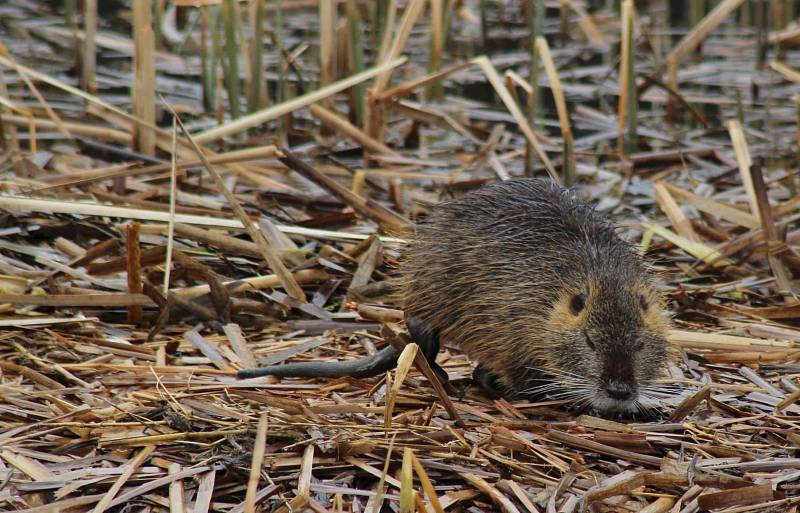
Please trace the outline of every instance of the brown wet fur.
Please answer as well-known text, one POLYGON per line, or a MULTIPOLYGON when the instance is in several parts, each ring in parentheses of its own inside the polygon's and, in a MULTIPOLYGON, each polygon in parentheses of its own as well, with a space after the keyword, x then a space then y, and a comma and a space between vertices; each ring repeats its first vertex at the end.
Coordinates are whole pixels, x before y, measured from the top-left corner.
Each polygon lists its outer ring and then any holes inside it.
POLYGON ((558 380, 566 391, 584 388, 586 397, 568 396, 604 411, 614 410, 606 401, 587 398, 591 391, 604 390, 607 383, 617 383, 637 391, 663 374, 669 354, 666 336, 669 324, 653 273, 630 245, 617 236, 613 225, 570 192, 548 180, 522 179, 493 184, 436 207, 407 245, 401 272, 402 298, 407 318, 420 320, 439 333, 442 343, 456 344, 495 377, 507 396, 526 396, 544 375, 558 380), (585 293, 585 307, 576 313, 570 306, 574 297, 585 293))

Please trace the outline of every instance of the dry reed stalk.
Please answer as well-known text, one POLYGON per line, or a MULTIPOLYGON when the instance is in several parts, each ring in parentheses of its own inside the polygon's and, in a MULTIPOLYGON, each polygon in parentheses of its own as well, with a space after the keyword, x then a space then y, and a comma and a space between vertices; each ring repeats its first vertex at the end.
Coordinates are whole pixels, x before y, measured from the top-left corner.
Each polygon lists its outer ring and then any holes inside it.
POLYGON ((392 426, 392 417, 397 396, 413 364, 419 348, 414 342, 406 345, 398 357, 395 372, 395 377, 386 395, 385 401, 384 422, 384 427, 389 430, 392 426))
POLYGON ((754 350, 758 348, 779 348, 784 349, 797 347, 796 343, 785 341, 764 339, 731 335, 718 333, 706 333, 694 332, 683 330, 671 330, 668 336, 669 342, 683 348, 707 349, 730 350, 754 350))
MULTIPOLYGON (((222 283, 225 285, 235 285, 230 291, 231 294, 249 290, 258 290, 279 287, 282 283, 280 278, 276 274, 249 277, 241 280, 233 280, 222 283)), ((293 277, 296 282, 302 284, 309 284, 322 282, 330 278, 330 275, 322 271, 309 269, 310 270, 303 270, 293 273, 293 277)), ((191 299, 199 297, 209 293, 211 289, 209 285, 197 285, 181 288, 173 289, 171 292, 186 299, 191 299)))
POLYGON ((775 495, 770 483, 751 486, 716 492, 707 493, 700 495, 697 499, 698 507, 702 510, 717 510, 736 506, 762 504, 775 499, 775 495))
POLYGON ((327 86, 262 110, 242 117, 217 127, 199 133, 194 136, 194 141, 198 144, 204 144, 227 136, 232 135, 269 121, 322 100, 367 80, 389 69, 393 69, 405 62, 405 58, 400 58, 382 64, 333 83, 327 86))
POLYGON ((217 95, 217 70, 219 29, 218 26, 218 10, 212 11, 212 7, 207 6, 200 7, 200 40, 201 80, 203 91, 203 104, 207 113, 213 112, 217 95))
POLYGON ((751 165, 749 174, 752 181, 752 185, 756 199, 758 210, 767 247, 767 258, 778 286, 779 292, 790 293, 793 289, 789 275, 781 260, 775 253, 786 248, 778 235, 778 231, 775 225, 771 207, 769 203, 768 194, 763 175, 760 167, 756 165, 751 165))
MULTIPOLYGON (((679 86, 677 72, 677 64, 674 58, 671 57, 667 59, 666 74, 667 72, 667 85, 674 93, 679 93, 679 86)), ((679 101, 674 95, 670 94, 668 97, 668 101, 666 111, 666 117, 667 123, 672 124, 676 123, 678 120, 679 106, 679 101)))
POLYGON ((174 247, 175 216, 177 187, 177 135, 178 133, 177 120, 173 118, 173 149, 171 157, 169 196, 169 216, 167 234, 167 245, 164 268, 163 294, 167 297, 169 290, 172 258, 174 247))
POLYGON ((519 509, 514 504, 512 501, 483 478, 477 475, 466 473, 462 473, 461 476, 474 487, 488 496, 503 513, 520 513, 519 509))
MULTIPOLYGON (((353 73, 361 73, 364 69, 364 49, 362 33, 362 20, 357 0, 347 0, 346 8, 347 18, 347 23, 349 31, 348 58, 350 65, 350 71, 353 73)), ((351 95, 351 100, 352 108, 351 117, 357 127, 364 127, 364 115, 366 96, 365 85, 362 83, 353 87, 351 95)))
MULTIPOLYGON (((170 171, 172 167, 172 163, 167 163, 135 168, 130 168, 126 166, 122 169, 109 171, 108 169, 90 170, 65 177, 53 184, 33 190, 32 193, 39 193, 59 188, 81 186, 104 180, 170 171)), ((263 146, 230 151, 209 156, 209 162, 221 165, 245 162, 279 156, 276 146, 263 146)), ((203 163, 198 159, 176 161, 175 169, 183 170, 201 165, 203 163)), ((181 149, 176 149, 177 155, 181 155, 181 149)))
MULTIPOLYGON (((799 149, 800 147, 800 94, 793 94, 793 101, 795 109, 795 115, 797 122, 796 135, 796 139, 799 149)), ((798 169, 800 169, 800 151, 798 154, 797 161, 798 169)), ((800 82, 800 77, 798 77, 798 78, 800 82)))
MULTIPOLYGON (((126 250, 127 290, 128 294, 142 294, 141 256, 141 250, 139 238, 140 224, 134 220, 127 225, 125 246, 126 250)), ((137 305, 132 305, 128 307, 128 323, 135 325, 140 325, 143 319, 143 310, 141 306, 137 305)))
POLYGON ((595 47, 604 48, 608 47, 608 42, 591 17, 586 11, 583 4, 575 2, 571 0, 562 0, 567 6, 573 10, 578 17, 578 26, 583 31, 587 38, 595 47))
POLYGON ((252 38, 250 46, 250 68, 249 111, 252 112, 265 108, 268 104, 268 93, 267 82, 264 73, 264 65, 265 13, 265 4, 266 0, 250 0, 250 19, 252 23, 252 38))
POLYGON ((337 8, 337 0, 320 0, 318 9, 319 21, 319 64, 320 68, 319 81, 319 88, 322 88, 334 82, 335 78, 336 62, 336 42, 337 8))
POLYGON ((222 9, 222 19, 225 33, 224 52, 224 79, 227 91, 228 105, 230 109, 230 114, 233 119, 239 118, 241 114, 240 101, 239 50, 239 45, 237 41, 237 37, 239 32, 238 15, 238 0, 223 0, 222 9))
MULTIPOLYGON (((424 7, 426 0, 411 0, 407 6, 396 33, 390 44, 382 47, 379 65, 383 66, 394 59, 399 58, 405 46, 412 29, 424 7)), ((384 140, 383 134, 385 127, 382 105, 370 98, 365 114, 365 121, 368 134, 375 139, 384 140)), ((394 67, 387 67, 376 76, 371 89, 372 95, 377 95, 386 89, 390 81, 394 67)), ((390 33, 388 25, 386 34, 390 33)))
MULTIPOLYGON (((168 490, 170 509, 170 513, 184 513, 185 490, 183 480, 181 479, 174 479, 169 485, 169 492, 168 490)), ((182 469, 180 464, 176 463, 171 463, 168 467, 168 475, 179 476, 182 469)))
POLYGON ((800 83, 800 72, 780 62, 775 61, 771 61, 769 65, 772 69, 782 75, 786 79, 792 82, 796 83, 800 83))
MULTIPOLYGON (((169 219, 169 212, 144 210, 133 208, 110 206, 94 203, 26 198, 24 197, 0 196, 0 208, 15 211, 22 211, 103 216, 126 219, 156 221, 167 223, 169 219)), ((352 233, 284 225, 276 225, 284 233, 301 236, 316 237, 334 240, 360 241, 369 237, 365 234, 352 233)), ((242 230, 243 226, 240 220, 220 217, 203 216, 186 214, 175 214, 175 222, 179 223, 217 227, 242 230)), ((400 244, 404 242, 401 238, 381 236, 382 242, 392 244, 400 244)), ((159 232, 163 229, 158 227, 159 232)))
MULTIPOLYGON (((535 119, 536 113, 542 111, 543 101, 539 91, 539 52, 536 42, 537 38, 544 36, 545 2, 537 1, 528 6, 527 18, 530 46, 529 78, 528 99, 526 107, 527 120, 531 127, 536 126, 535 119)), ((525 173, 529 177, 533 171, 534 154, 535 150, 533 145, 526 140, 525 173)))
POLYGON ((637 113, 638 97, 635 85, 634 62, 634 28, 635 16, 633 0, 624 0, 621 6, 622 15, 620 44, 621 48, 621 56, 619 68, 620 91, 618 107, 618 150, 621 155, 626 155, 635 151, 637 134, 637 113))
POLYGON ((296 171, 308 179, 313 181, 329 191, 363 215, 372 219, 384 227, 395 230, 407 228, 411 224, 408 220, 379 203, 370 201, 352 192, 301 159, 286 148, 281 149, 284 156, 279 159, 288 167, 296 171))
POLYGON ((708 198, 700 196, 665 182, 661 182, 672 196, 676 196, 683 202, 688 204, 701 211, 750 229, 760 226, 760 222, 757 217, 736 207, 708 198))
POLYGON ((489 59, 485 56, 480 56, 471 61, 479 65, 500 98, 508 110, 519 124, 519 128, 523 133, 528 141, 533 147, 537 155, 550 176, 554 180, 559 181, 558 176, 550 160, 539 142, 537 137, 530 125, 511 95, 503 83, 501 78, 489 59))
POLYGON ((642 226, 682 249, 687 253, 709 265, 716 267, 722 267, 733 263, 730 259, 726 258, 718 251, 701 242, 690 240, 677 234, 670 230, 659 225, 646 223, 642 226))
POLYGON ((225 197, 230 207, 243 225, 253 241, 258 245, 263 257, 275 274, 280 277, 283 286, 289 296, 301 302, 305 302, 305 293, 286 268, 276 252, 249 218, 237 199, 228 188, 203 151, 188 132, 175 111, 173 109, 172 114, 176 117, 179 126, 190 143, 219 190, 225 197))
POLYGON ((111 502, 136 471, 140 468, 153 452, 156 446, 151 445, 146 445, 125 465, 123 471, 109 489, 92 510, 92 513, 103 513, 109 506, 111 502))
MULTIPOLYGON (((132 138, 129 134, 121 131, 89 124, 67 121, 62 121, 60 126, 55 121, 27 116, 10 114, 5 114, 2 119, 8 123, 17 127, 27 127, 32 124, 39 129, 64 129, 71 135, 81 135, 90 137, 94 139, 111 141, 125 145, 131 144, 132 138)), ((2 98, 0 98, 0 103, 2 103, 2 98)))
POLYGON ((731 119, 726 123, 733 146, 742 183, 747 193, 751 212, 760 222, 760 214, 756 195, 750 171, 752 165, 752 161, 744 132, 741 123, 735 119, 731 119))
POLYGON ((211 508, 211 501, 214 497, 214 486, 216 482, 217 473, 216 470, 210 470, 199 475, 197 478, 197 495, 195 495, 193 513, 207 513, 211 508))
POLYGON ((415 500, 416 493, 413 486, 413 453, 411 448, 405 447, 403 453, 402 465, 399 473, 400 486, 399 513, 413 513, 416 511, 415 506, 415 500))
MULTIPOLYGON (((0 101, 0 149, 13 155, 17 155, 20 151, 19 139, 17 133, 16 127, 12 125, 6 125, 5 121, 9 115, 6 111, 6 107, 0 101)), ((2 73, 0 73, 0 97, 4 98, 8 96, 8 90, 2 73)), ((17 164, 17 169, 19 172, 21 164, 17 164)))
POLYGON ((536 42, 542 62, 549 80, 556 107, 563 138, 563 184, 568 187, 572 186, 576 181, 577 173, 575 156, 573 148, 574 144, 569 115, 564 94, 554 62, 550 53, 549 47, 545 38, 539 37, 536 42))
POLYGON ((256 494, 260 479, 267 439, 268 421, 268 413, 262 412, 259 417, 252 454, 250 471, 247 485, 244 511, 247 513, 255 513, 256 509, 256 494))
MULTIPOLYGON (((430 52, 428 62, 428 74, 440 71, 442 64, 442 57, 446 32, 444 9, 446 0, 431 0, 430 4, 431 14, 431 33, 430 52)), ((428 86, 428 98, 437 101, 442 101, 444 97, 444 90, 441 81, 437 79, 428 86)))
POLYGON ((413 452, 411 454, 411 460, 414 471, 420 481, 423 490, 433 508, 435 513, 444 513, 444 509, 433 485, 424 467, 413 452))
POLYGON ((396 0, 378 0, 376 3, 376 16, 375 20, 378 26, 375 32, 380 34, 380 44, 377 59, 378 63, 386 58, 390 49, 397 11, 396 0))
MULTIPOLYGON (((20 65, 14 60, 6 47, 0 42, 0 57, 8 58, 9 66, 17 72, 27 87, 35 97, 55 126, 64 136, 70 139, 73 137, 59 116, 51 107, 34 83, 30 79, 28 71, 24 66, 20 65)), ((15 108, 9 100, 5 100, 5 105, 22 114, 28 117, 29 131, 34 135, 36 131, 31 129, 34 125, 32 114, 26 109, 15 108)), ((35 138, 32 138, 32 144, 35 143, 35 138)))
MULTIPOLYGON (((667 60, 671 58, 677 63, 681 63, 689 53, 693 52, 708 36, 720 24, 736 9, 742 4, 744 0, 723 0, 710 12, 688 33, 687 33, 668 55, 666 59, 656 64, 654 71, 650 75, 657 79, 664 71, 667 60)), ((639 86, 638 94, 641 95, 653 84, 649 81, 645 81, 639 86)))
POLYGON ((308 110, 323 123, 336 130, 345 136, 355 141, 363 147, 365 151, 379 155, 398 155, 396 152, 381 142, 374 139, 354 125, 342 116, 333 110, 319 105, 311 105, 308 110))
POLYGON ((97 18, 97 0, 84 0, 83 3, 84 36, 82 45, 81 60, 81 86, 88 94, 96 94, 95 74, 96 62, 96 36, 98 19, 97 18))
POLYGON ((629 493, 636 489, 645 486, 645 476, 647 472, 627 470, 612 477, 608 478, 602 482, 588 489, 584 495, 582 502, 585 508, 596 501, 629 493))
POLYGON ((413 94, 415 90, 424 85, 428 84, 430 86, 433 82, 439 81, 445 77, 462 70, 475 64, 474 62, 468 61, 454 64, 442 70, 417 78, 408 81, 387 89, 379 94, 373 94, 371 97, 377 101, 385 101, 399 98, 413 94))
POLYGON ((132 89, 132 112, 137 121, 135 125, 133 137, 136 150, 146 155, 155 155, 155 142, 156 134, 148 127, 155 124, 155 81, 156 77, 154 59, 155 46, 154 41, 152 10, 152 2, 146 1, 133 1, 133 36, 135 48, 134 53, 134 81, 132 89), (140 120, 148 125, 143 125, 140 120))
POLYGON ((669 219, 676 232, 683 237, 696 242, 701 240, 694 230, 690 221, 682 211, 663 182, 656 182, 654 186, 656 202, 669 219))

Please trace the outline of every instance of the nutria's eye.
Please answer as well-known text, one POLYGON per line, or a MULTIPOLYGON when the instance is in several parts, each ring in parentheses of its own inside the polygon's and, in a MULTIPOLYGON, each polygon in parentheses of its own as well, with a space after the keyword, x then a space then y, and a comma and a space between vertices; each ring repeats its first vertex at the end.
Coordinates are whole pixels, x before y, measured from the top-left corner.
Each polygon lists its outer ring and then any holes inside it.
POLYGON ((578 315, 585 307, 586 298, 586 294, 582 292, 582 293, 573 296, 570 302, 570 310, 573 315, 578 315))
POLYGON ((649 307, 649 302, 647 298, 646 298, 644 294, 639 294, 638 297, 640 305, 642 309, 643 310, 647 310, 649 307))
POLYGON ((595 351, 595 346, 588 334, 589 333, 585 334, 585 339, 588 346, 592 351, 595 351))

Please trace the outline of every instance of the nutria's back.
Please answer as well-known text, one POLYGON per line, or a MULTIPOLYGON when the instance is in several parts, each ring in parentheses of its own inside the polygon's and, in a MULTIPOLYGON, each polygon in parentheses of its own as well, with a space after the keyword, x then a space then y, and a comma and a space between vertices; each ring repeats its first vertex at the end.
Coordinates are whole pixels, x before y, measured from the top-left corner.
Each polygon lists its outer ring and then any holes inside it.
POLYGON ((522 179, 497 183, 436 207, 407 248, 403 267, 404 303, 407 318, 420 320, 439 333, 443 343, 455 343, 495 377, 507 392, 525 395, 544 377, 555 378, 565 397, 589 403, 602 412, 635 409, 641 386, 661 374, 667 353, 665 334, 668 326, 653 277, 632 247, 617 236, 613 225, 566 190, 547 180, 522 179))

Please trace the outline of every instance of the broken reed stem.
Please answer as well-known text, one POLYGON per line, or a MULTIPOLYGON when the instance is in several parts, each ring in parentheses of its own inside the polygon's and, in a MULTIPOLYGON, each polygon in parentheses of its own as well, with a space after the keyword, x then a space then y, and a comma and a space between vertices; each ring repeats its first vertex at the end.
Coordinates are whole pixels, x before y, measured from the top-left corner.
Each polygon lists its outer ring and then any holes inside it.
MULTIPOLYGON (((394 38, 390 38, 389 28, 387 27, 386 37, 381 48, 380 64, 381 66, 393 59, 398 58, 402 53, 412 29, 422 11, 426 0, 411 0, 406 8, 394 38)), ((383 134, 385 127, 383 112, 383 107, 379 102, 369 101, 367 112, 367 133, 372 137, 378 140, 383 140, 383 134)), ((390 67, 379 73, 376 77, 371 91, 373 95, 378 95, 386 89, 390 81, 394 68, 390 67)), ((395 7, 393 1, 391 7, 395 7)), ((391 21, 395 17, 391 15, 391 21)))
POLYGON ((555 65, 552 58, 546 39, 543 36, 535 40, 549 81, 556 106, 563 138, 563 169, 562 173, 563 179, 563 184, 567 187, 574 185, 576 181, 576 163, 573 148, 573 138, 569 116, 564 94, 555 65))
MULTIPOLYGON (((800 94, 796 93, 793 97, 793 101, 795 105, 796 117, 797 124, 796 133, 796 139, 799 149, 800 147, 800 94)), ((795 194, 795 180, 796 180, 793 176, 789 176, 788 179, 791 182, 790 191, 793 197, 795 194)), ((800 173, 800 152, 798 152, 797 157, 797 169, 800 173)))
POLYGON ((405 58, 398 58, 343 79, 337 81, 323 88, 313 91, 304 94, 242 117, 238 119, 207 130, 195 135, 193 140, 198 144, 202 144, 246 130, 252 127, 280 117, 311 104, 315 103, 377 75, 385 70, 394 68, 405 62, 405 58))
POLYGON ((726 123, 732 143, 739 169, 741 180, 747 194, 750 206, 750 212, 760 220, 760 216, 758 202, 750 173, 752 161, 744 132, 740 120, 732 119, 726 123))
MULTIPOLYGON (((446 28, 445 24, 444 9, 446 0, 431 0, 431 37, 428 70, 429 74, 440 71, 442 63, 442 56, 444 45, 446 28)), ((444 92, 441 80, 436 80, 428 86, 427 96, 429 100, 442 101, 444 97, 444 92)))
POLYGON ((372 138, 335 111, 316 104, 309 106, 310 113, 321 121, 323 125, 335 129, 343 135, 355 141, 362 146, 365 151, 378 155, 397 155, 397 153, 383 143, 372 138))
MULTIPOLYGON (((276 95, 276 101, 278 105, 283 104, 288 96, 288 92, 289 84, 287 78, 288 63, 287 63, 283 53, 283 19, 283 0, 276 0, 274 38, 277 56, 278 68, 278 79, 276 95)), ((288 134, 289 116, 281 116, 277 122, 277 139, 282 145, 288 143, 287 134, 288 134)))
POLYGON ((77 0, 65 0, 64 5, 65 26, 71 30, 72 30, 72 42, 76 67, 76 69, 82 69, 81 62, 81 56, 83 44, 79 36, 78 15, 78 4, 77 0))
MULTIPOLYGON (((142 294, 141 260, 141 249, 139 240, 140 224, 136 221, 132 221, 126 225, 126 249, 127 271, 127 290, 128 294, 142 294)), ((130 305, 128 308, 128 323, 139 326, 142 322, 143 310, 141 305, 130 305)))
POLYGON ((263 235, 254 225, 236 198, 224 182, 219 174, 210 162, 204 152, 191 136, 174 110, 170 108, 182 131, 213 180, 218 189, 222 192, 236 216, 242 223, 253 242, 257 244, 263 257, 273 271, 280 279, 288 295, 301 302, 305 302, 305 293, 283 263, 275 251, 263 235))
MULTIPOLYGON (((351 73, 361 73, 364 69, 364 53, 362 31, 362 21, 358 6, 357 0, 347 0, 346 9, 350 39, 349 42, 349 51, 350 69, 351 73)), ((351 118, 357 127, 363 127, 366 96, 366 89, 364 83, 360 83, 352 88, 350 95, 351 103, 352 107, 351 118)))
MULTIPOLYGON (((146 1, 133 1, 134 74, 134 82, 132 90, 132 98, 133 114, 135 118, 151 125, 155 125, 155 93, 154 36, 152 24, 152 2, 146 1)), ((149 156, 155 155, 156 133, 145 125, 137 122, 134 127, 134 146, 137 151, 149 156)))
MULTIPOLYGON (((536 127, 535 118, 537 112, 541 112, 543 103, 542 98, 539 92, 539 50, 536 43, 537 38, 543 37, 544 33, 543 27, 545 14, 545 6, 543 1, 534 1, 532 6, 528 7, 528 25, 530 36, 530 65, 529 76, 530 90, 527 100, 527 119, 530 126, 536 127)), ((530 176, 533 171, 533 167, 535 151, 530 142, 526 140, 526 148, 525 171, 526 176, 530 176)))
POLYGON ((256 509, 256 496, 260 479, 267 439, 267 435, 269 423, 268 412, 262 412, 260 415, 255 438, 251 461, 251 467, 247 483, 244 509, 245 513, 255 513, 256 509))
POLYGON ((175 216, 177 188, 176 182, 177 180, 177 155, 178 151, 177 146, 177 121, 173 116, 172 144, 170 176, 169 213, 169 217, 167 239, 167 248, 166 252, 163 291, 164 296, 167 297, 169 290, 172 257, 174 246, 175 216))
MULTIPOLYGON (((667 99, 666 116, 666 120, 668 124, 673 125, 678 121, 678 115, 680 102, 678 100, 674 95, 669 94, 667 99)), ((679 94, 678 86, 677 67, 675 60, 672 56, 667 59, 667 84, 670 89, 677 94, 679 94)))
MULTIPOLYGON (((723 0, 690 31, 681 40, 673 49, 667 57, 668 58, 672 57, 678 65, 680 64, 686 56, 697 48, 708 36, 727 16, 741 5, 745 0, 723 0)), ((666 59, 656 64, 651 76, 658 79, 664 71, 666 64, 666 59)), ((641 95, 654 83, 645 79, 638 89, 638 94, 641 95)))
POLYGON ((203 97, 204 107, 207 113, 213 113, 215 109, 215 103, 217 95, 217 77, 218 49, 220 48, 219 37, 219 8, 216 6, 205 5, 200 7, 201 19, 201 76, 203 91, 203 97))
POLYGON ((250 81, 249 104, 249 111, 252 112, 266 107, 268 103, 268 95, 267 84, 264 74, 264 50, 265 28, 265 0, 254 0, 251 2, 252 38, 250 49, 250 68, 251 74, 250 81))
POLYGON ((238 29, 236 22, 237 17, 235 11, 238 7, 238 0, 223 0, 222 9, 222 16, 225 34, 225 80, 228 96, 229 109, 232 118, 236 119, 240 117, 240 85, 239 74, 237 37, 238 29))
POLYGON ((790 278, 784 265, 776 253, 782 248, 782 243, 779 237, 778 231, 775 225, 771 207, 769 203, 768 194, 760 166, 755 165, 751 165, 750 170, 750 175, 759 210, 759 214, 767 246, 767 259, 778 286, 779 292, 786 293, 791 292, 792 288, 790 278))
POLYGON ((415 502, 414 498, 416 494, 413 485, 413 466, 412 457, 413 453, 411 448, 406 447, 404 450, 400 475, 400 484, 399 513, 413 513, 415 511, 415 502))
POLYGON ((667 216, 676 232, 681 236, 698 243, 700 240, 690 221, 682 211, 668 189, 663 182, 655 182, 654 187, 656 201, 661 209, 667 216))
POLYGON ((634 11, 633 0, 624 0, 621 7, 622 13, 621 29, 622 29, 620 42, 621 48, 621 55, 619 72, 620 80, 620 92, 618 108, 618 150, 622 156, 636 151, 637 125, 637 95, 635 83, 633 45, 634 19, 635 15, 634 11))
POLYGON ((208 78, 209 82, 208 93, 208 113, 214 113, 217 109, 217 103, 222 99, 222 92, 220 86, 224 80, 220 75, 220 68, 225 74, 225 64, 222 52, 222 36, 220 24, 221 19, 219 6, 208 6, 209 24, 209 29, 211 33, 211 45, 208 56, 208 78))
MULTIPOLYGON (((336 44, 337 0, 320 0, 318 8, 319 18, 319 64, 320 68, 319 81, 319 87, 321 88, 330 84, 335 80, 336 58, 336 44)), ((330 105, 329 100, 323 103, 330 105)))
MULTIPOLYGON (((97 14, 97 0, 84 0, 84 35, 82 47, 81 70, 81 86, 83 90, 90 94, 96 94, 95 76, 96 62, 96 50, 97 14)), ((84 106, 88 107, 89 103, 87 101, 84 106)))
POLYGON ((480 66, 487 78, 506 107, 518 123, 519 127, 541 161, 546 170, 552 179, 558 182, 559 178, 549 158, 542 147, 524 115, 503 83, 501 78, 489 59, 485 56, 481 56, 470 61, 480 66))

